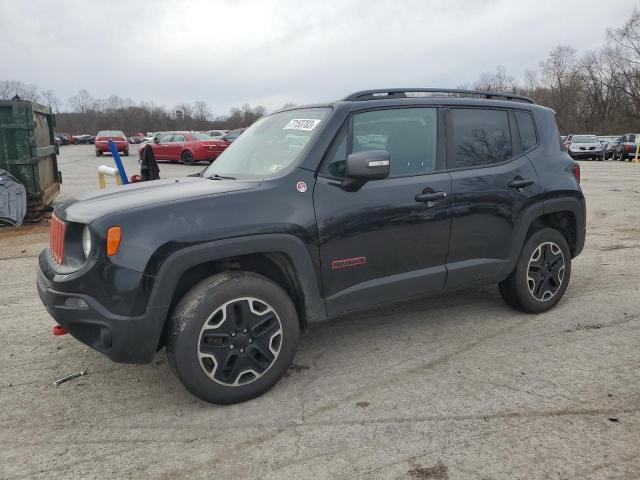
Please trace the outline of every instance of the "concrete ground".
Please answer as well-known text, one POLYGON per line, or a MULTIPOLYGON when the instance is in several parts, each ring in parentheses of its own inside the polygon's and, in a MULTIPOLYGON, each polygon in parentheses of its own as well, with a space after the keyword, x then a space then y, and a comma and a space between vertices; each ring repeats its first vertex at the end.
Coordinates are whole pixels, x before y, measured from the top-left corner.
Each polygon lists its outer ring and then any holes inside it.
MULTIPOLYGON (((609 162, 582 162, 583 186, 588 204, 587 248, 574 262, 571 284, 564 298, 553 311, 536 316, 517 313, 504 305, 495 286, 447 295, 351 316, 315 326, 304 336, 290 373, 266 395, 247 403, 224 407, 207 404, 191 396, 173 375, 162 351, 151 365, 118 365, 71 338, 51 336, 52 321, 42 306, 35 290, 36 255, 47 242, 47 226, 25 226, 19 235, 5 229, 0 235, 0 479, 108 478, 201 478, 322 479, 326 478, 441 479, 640 479, 640 164, 609 162), (51 382, 59 376, 87 369, 88 375, 54 388, 51 382)), ((59 162, 64 176, 63 196, 97 185, 95 166, 111 159, 95 159, 90 146, 63 147, 59 162)), ((183 175, 199 168, 161 164, 162 176, 183 175)), ((135 156, 126 161, 133 170, 135 156)))

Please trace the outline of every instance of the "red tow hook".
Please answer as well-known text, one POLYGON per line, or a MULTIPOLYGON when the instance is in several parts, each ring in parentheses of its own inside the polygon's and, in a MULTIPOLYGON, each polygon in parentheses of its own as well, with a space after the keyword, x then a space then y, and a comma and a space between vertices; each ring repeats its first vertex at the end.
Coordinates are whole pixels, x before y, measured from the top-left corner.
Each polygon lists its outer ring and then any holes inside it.
POLYGON ((52 327, 52 332, 54 336, 60 336, 68 334, 68 330, 62 326, 60 325, 56 325, 52 327))

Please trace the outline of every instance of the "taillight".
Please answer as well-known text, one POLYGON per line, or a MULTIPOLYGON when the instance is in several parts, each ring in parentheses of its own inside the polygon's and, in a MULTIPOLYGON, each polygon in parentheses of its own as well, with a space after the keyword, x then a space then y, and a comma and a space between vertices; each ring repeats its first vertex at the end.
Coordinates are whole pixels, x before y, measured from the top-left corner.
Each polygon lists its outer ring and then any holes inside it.
POLYGON ((62 264, 64 259, 64 237, 67 225, 54 214, 51 217, 50 240, 50 249, 55 261, 59 264, 62 264))
POLYGON ((574 164, 572 168, 572 172, 574 176, 578 183, 580 183, 581 176, 580 171, 580 165, 576 163, 577 164, 574 164))

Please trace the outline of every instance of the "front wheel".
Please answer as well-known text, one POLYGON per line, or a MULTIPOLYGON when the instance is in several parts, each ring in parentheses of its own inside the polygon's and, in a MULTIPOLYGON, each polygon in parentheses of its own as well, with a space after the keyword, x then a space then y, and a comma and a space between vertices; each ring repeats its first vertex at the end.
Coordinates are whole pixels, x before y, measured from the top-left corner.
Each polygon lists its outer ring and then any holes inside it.
POLYGON ((260 395, 270 389, 284 374, 293 360, 299 337, 299 325, 296 310, 290 298, 282 288, 265 277, 249 272, 234 271, 218 274, 201 281, 184 296, 174 310, 168 330, 166 348, 169 360, 183 383, 192 393, 206 401, 219 404, 227 404, 245 401, 260 395))
POLYGON ((192 153, 188 151, 184 151, 186 152, 183 152, 181 157, 184 164, 191 166, 195 164, 195 160, 192 153))
POLYGON ((560 301, 566 290, 569 282, 571 270, 571 253, 565 237, 557 230, 550 228, 544 228, 532 234, 525 243, 515 268, 508 278, 499 284, 501 294, 506 303, 514 309, 529 313, 540 313, 551 309, 560 301))

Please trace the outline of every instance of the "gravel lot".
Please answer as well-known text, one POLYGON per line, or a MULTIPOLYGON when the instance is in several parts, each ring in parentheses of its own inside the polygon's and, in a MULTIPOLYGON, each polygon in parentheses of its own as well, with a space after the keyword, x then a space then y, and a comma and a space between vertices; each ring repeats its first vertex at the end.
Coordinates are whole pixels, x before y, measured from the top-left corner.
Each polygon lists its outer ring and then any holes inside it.
MULTIPOLYGON (((38 253, 47 243, 47 225, 28 225, 19 232, 0 230, 0 440, 0 478, 301 478, 534 479, 551 478, 594 479, 640 479, 640 164, 609 162, 582 162, 582 183, 589 207, 586 250, 575 260, 571 283, 565 297, 553 311, 537 316, 515 313, 504 304, 494 286, 353 315, 315 326, 302 339, 293 369, 274 389, 254 401, 227 407, 209 405, 192 397, 172 374, 162 351, 151 365, 118 365, 69 337, 51 336, 52 320, 41 305, 35 286, 38 253), (87 368, 88 375, 55 388, 50 383, 57 378, 87 368)), ((95 158, 92 146, 70 146, 61 148, 64 198, 97 185, 96 165, 110 163, 110 157, 95 158)), ((198 167, 162 164, 161 176, 179 176, 197 171, 198 167)), ((136 153, 125 161, 130 173, 135 170, 136 153)))

